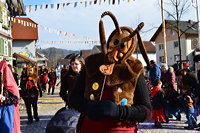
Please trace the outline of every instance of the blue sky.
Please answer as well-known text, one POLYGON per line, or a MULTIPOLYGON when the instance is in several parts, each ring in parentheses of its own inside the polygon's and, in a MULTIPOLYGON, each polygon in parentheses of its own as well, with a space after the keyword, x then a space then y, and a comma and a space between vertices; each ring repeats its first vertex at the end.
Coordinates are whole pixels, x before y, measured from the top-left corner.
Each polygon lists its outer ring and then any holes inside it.
MULTIPOLYGON (((84 5, 78 4, 75 8, 72 3, 77 2, 84 1, 82 0, 23 0, 24 4, 27 8, 26 10, 27 16, 40 25, 53 29, 75 34, 81 36, 86 36, 90 38, 94 38, 99 40, 99 28, 98 26, 101 14, 105 11, 111 11, 116 17, 118 21, 120 26, 129 26, 135 29, 140 22, 144 22, 145 25, 142 30, 141 35, 144 41, 149 41, 156 29, 161 23, 161 12, 158 3, 159 0, 130 0, 131 2, 127 2, 128 0, 120 0, 121 4, 109 5, 108 0, 100 5, 98 4, 85 7, 84 5), (47 4, 68 3, 67 2, 71 3, 69 6, 57 10, 54 6, 54 9, 44 9, 44 5, 47 4), (28 12, 28 5, 40 5, 43 4, 43 9, 39 9, 36 11, 28 12), (152 29, 153 28, 150 32, 144 32, 152 29)), ((60 44, 59 43, 55 44, 41 43, 40 41, 37 43, 38 47, 44 48, 53 47, 66 49, 71 50, 91 49, 95 44, 60 44)), ((68 37, 62 35, 58 35, 54 33, 50 33, 47 31, 39 28, 39 40, 45 41, 49 40, 50 41, 77 41, 76 38, 68 37)), ((103 20, 105 28, 106 36, 108 37, 110 33, 114 30, 114 25, 109 17, 104 17, 103 20)), ((185 14, 182 18, 182 20, 190 20, 188 19, 196 20, 196 14, 195 10, 192 6, 189 12, 185 14)), ((119 0, 115 0, 116 2, 119 0)))

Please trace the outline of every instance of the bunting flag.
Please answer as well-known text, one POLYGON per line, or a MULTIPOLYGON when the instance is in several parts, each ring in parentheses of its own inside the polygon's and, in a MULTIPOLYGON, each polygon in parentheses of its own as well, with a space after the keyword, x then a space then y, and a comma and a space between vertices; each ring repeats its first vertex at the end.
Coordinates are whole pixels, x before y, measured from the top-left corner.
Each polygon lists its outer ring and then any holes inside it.
POLYGON ((22 25, 23 26, 31 27, 34 28, 38 28, 38 27, 42 29, 43 30, 50 32, 48 33, 53 33, 58 35, 62 35, 70 38, 75 38, 79 40, 83 39, 86 40, 95 41, 99 41, 99 40, 92 38, 88 38, 90 37, 75 35, 77 34, 67 32, 54 29, 50 28, 47 27, 42 25, 38 25, 34 23, 26 21, 19 19, 14 18, 13 20, 12 20, 15 24, 17 19, 17 23, 22 25))
MULTIPOLYGON (((92 4, 97 5, 103 5, 101 4, 106 3, 106 0, 90 0, 92 1, 88 1, 72 2, 72 3, 67 2, 63 3, 51 4, 46 4, 44 5, 44 9, 48 9, 50 7, 52 10, 55 6, 53 5, 56 5, 57 11, 60 7, 63 8, 70 5, 71 4, 72 4, 75 9, 78 5, 80 2, 80 4, 85 6, 86 8, 89 4, 91 6, 92 4)), ((129 2, 134 1, 136 0, 108 0, 107 0, 109 5, 113 4, 111 5, 119 4, 117 5, 121 4, 122 1, 125 2, 125 1, 129 3, 129 2)), ((41 10, 42 8, 43 10, 43 5, 33 5, 35 6, 29 5, 28 8, 29 6, 29 12, 33 12, 32 11, 33 6, 35 9, 33 10, 37 11, 39 6, 41 10)), ((191 0, 192 3, 196 3, 194 1, 196 0, 191 0)), ((25 5, 25 9, 28 9, 26 8, 27 6, 26 7, 25 5)))
POLYGON ((97 45, 95 44, 100 44, 100 41, 56 41, 42 40, 38 40, 38 42, 42 43, 55 44, 92 44, 97 45))

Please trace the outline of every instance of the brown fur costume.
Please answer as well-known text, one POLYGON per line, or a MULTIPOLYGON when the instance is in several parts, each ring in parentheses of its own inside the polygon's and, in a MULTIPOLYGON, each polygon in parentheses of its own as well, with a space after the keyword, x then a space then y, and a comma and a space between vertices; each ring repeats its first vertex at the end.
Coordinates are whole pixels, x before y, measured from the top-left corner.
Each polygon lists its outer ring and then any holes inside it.
POLYGON ((139 43, 139 47, 148 66, 149 64, 148 58, 141 39, 139 34, 139 30, 143 27, 143 22, 138 26, 136 31, 129 27, 119 27, 116 19, 112 13, 108 12, 104 12, 101 17, 103 18, 105 15, 109 15, 112 19, 114 21, 116 29, 112 32, 108 39, 108 42, 106 42, 104 30, 102 21, 100 21, 100 38, 102 49, 102 53, 96 54, 89 56, 86 60, 86 77, 85 98, 96 101, 101 100, 101 96, 105 87, 112 89, 113 98, 112 101, 119 105, 121 100, 125 97, 128 101, 127 106, 131 106, 133 103, 134 94, 136 86, 137 81, 139 76, 144 73, 143 65, 139 60, 131 56, 136 48, 136 44, 139 43), (136 34, 138 37, 138 42, 136 39, 136 34), (100 69, 105 66, 104 70, 100 69), (107 70, 110 70, 110 72, 106 73, 107 70), (111 67, 112 64, 115 67, 111 67))

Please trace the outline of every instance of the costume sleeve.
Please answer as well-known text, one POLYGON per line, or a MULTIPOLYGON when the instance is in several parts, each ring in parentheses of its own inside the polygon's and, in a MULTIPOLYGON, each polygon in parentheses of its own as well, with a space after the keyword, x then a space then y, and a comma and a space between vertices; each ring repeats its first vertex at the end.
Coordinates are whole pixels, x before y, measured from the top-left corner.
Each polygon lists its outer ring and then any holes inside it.
POLYGON ((77 81, 74 89, 73 90, 69 100, 69 103, 72 107, 80 112, 81 112, 85 113, 86 107, 86 105, 89 100, 88 100, 84 98, 85 82, 85 69, 83 69, 80 74, 77 81))
POLYGON ((68 87, 67 82, 67 75, 65 75, 62 80, 61 82, 61 86, 59 94, 61 98, 65 101, 68 101, 67 94, 68 87))
POLYGON ((143 75, 140 75, 138 79, 138 80, 134 96, 134 103, 131 107, 125 106, 121 106, 120 109, 120 119, 134 121, 142 122, 151 118, 151 105, 149 95, 148 89, 143 75))

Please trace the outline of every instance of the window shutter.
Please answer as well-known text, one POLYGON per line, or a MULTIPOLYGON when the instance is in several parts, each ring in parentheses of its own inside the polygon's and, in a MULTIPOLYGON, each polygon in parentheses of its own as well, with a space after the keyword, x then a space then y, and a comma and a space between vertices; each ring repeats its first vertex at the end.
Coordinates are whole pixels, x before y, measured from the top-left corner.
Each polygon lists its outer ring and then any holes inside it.
POLYGON ((8 25, 8 31, 11 27, 11 20, 10 13, 11 12, 7 11, 7 15, 8 25))
POLYGON ((8 41, 8 56, 11 57, 12 51, 11 43, 12 42, 8 41))
POLYGON ((0 20, 1 24, 3 21, 3 17, 2 14, 3 16, 2 12, 3 8, 4 7, 0 6, 0 20))
POLYGON ((4 42, 3 38, 0 38, 0 55, 4 55, 4 42))

